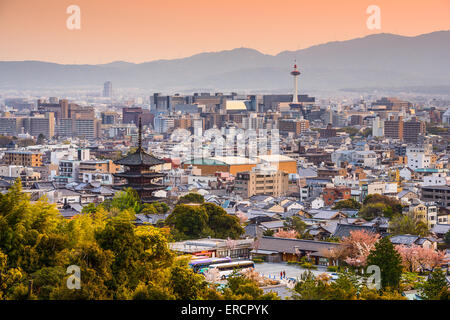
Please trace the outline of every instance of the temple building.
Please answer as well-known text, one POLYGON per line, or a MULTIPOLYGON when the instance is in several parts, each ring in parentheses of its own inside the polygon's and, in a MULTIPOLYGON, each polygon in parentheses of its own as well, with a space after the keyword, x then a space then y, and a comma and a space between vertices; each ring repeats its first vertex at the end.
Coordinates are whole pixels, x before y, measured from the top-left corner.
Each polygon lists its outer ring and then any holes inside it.
POLYGON ((124 172, 114 174, 114 176, 126 180, 127 183, 113 186, 116 189, 121 189, 130 187, 136 190, 140 197, 143 203, 150 203, 159 200, 159 198, 153 196, 153 192, 165 189, 166 186, 152 182, 153 180, 162 178, 166 174, 157 172, 152 167, 165 163, 164 161, 153 156, 145 152, 142 147, 142 126, 141 119, 139 119, 139 126, 138 147, 136 151, 119 160, 114 161, 115 164, 124 166, 125 168, 124 172))

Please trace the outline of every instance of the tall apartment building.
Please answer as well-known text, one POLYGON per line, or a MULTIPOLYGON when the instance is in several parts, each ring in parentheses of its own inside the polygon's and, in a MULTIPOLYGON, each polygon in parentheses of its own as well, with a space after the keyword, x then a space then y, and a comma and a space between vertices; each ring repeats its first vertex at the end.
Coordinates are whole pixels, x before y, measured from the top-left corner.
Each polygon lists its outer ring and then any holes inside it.
POLYGON ((327 138, 336 137, 337 133, 337 130, 333 128, 332 129, 332 124, 328 123, 326 129, 320 129, 320 138, 327 138))
POLYGON ((421 121, 418 121, 414 118, 412 121, 404 122, 403 127, 403 138, 406 143, 417 143, 418 141, 418 137, 426 133, 426 127, 425 122, 421 121))
POLYGON ((47 102, 41 99, 39 99, 37 103, 38 109, 38 111, 42 113, 49 112, 53 112, 55 117, 56 122, 57 121, 62 118, 66 118, 69 117, 70 111, 70 107, 74 104, 69 104, 68 100, 64 99, 62 99, 57 102, 56 103, 55 99, 51 99, 51 101, 47 102))
POLYGON ((255 170, 255 171, 238 172, 235 179, 235 192, 244 198, 249 198, 254 195, 268 195, 276 197, 283 196, 287 194, 289 186, 289 175, 282 171, 255 170))
POLYGON ((98 138, 101 134, 100 133, 100 124, 98 120, 94 119, 76 119, 75 122, 75 132, 77 137, 83 137, 86 139, 90 140, 98 138))
POLYGON ((2 160, 4 164, 10 165, 14 165, 28 167, 38 167, 42 166, 42 154, 37 152, 23 151, 6 151, 4 156, 2 160))
POLYGON ((283 120, 279 120, 278 125, 279 123, 279 129, 280 133, 285 133, 290 132, 296 134, 294 135, 299 135, 309 129, 309 122, 308 120, 300 119, 281 119, 283 120))
POLYGON ((384 121, 384 136, 387 138, 395 139, 399 140, 403 140, 403 132, 404 134, 403 128, 403 124, 404 124, 402 116, 398 116, 396 120, 394 116, 391 116, 389 120, 384 121))
POLYGON ((48 138, 52 138, 55 134, 55 118, 53 112, 46 112, 45 115, 34 115, 33 117, 27 118, 25 127, 25 131, 31 135, 37 137, 41 134, 48 138))
POLYGON ((364 117, 362 115, 356 114, 358 115, 351 115, 350 120, 350 126, 356 126, 354 125, 362 126, 364 122, 364 117))
POLYGON ((101 115, 101 123, 104 124, 113 124, 117 123, 119 116, 116 112, 108 111, 106 112, 102 112, 101 115))
POLYGON ((84 138, 90 140, 98 138, 101 136, 101 128, 100 121, 94 118, 87 119, 85 118, 71 119, 60 119, 58 129, 58 137, 77 137, 84 138))
POLYGON ((21 126, 20 123, 21 118, 13 117, 0 117, 0 135, 13 136, 18 136, 16 135, 21 132, 19 130, 21 126))
POLYGON ((126 124, 133 123, 136 125, 139 123, 139 119, 140 117, 143 125, 148 125, 154 122, 154 114, 150 113, 149 110, 145 110, 140 107, 126 107, 122 109, 122 123, 126 124))
POLYGON ((247 130, 250 129, 254 130, 258 129, 262 129, 264 126, 264 118, 257 115, 257 113, 251 113, 247 116, 249 117, 243 117, 242 120, 242 127, 247 130))
POLYGON ((154 128, 155 132, 161 133, 165 133, 175 126, 175 119, 170 117, 163 116, 159 115, 161 116, 156 116, 154 119, 154 128))
POLYGON ((450 207, 450 186, 424 186, 422 187, 421 188, 421 200, 428 202, 434 202, 440 206, 443 207, 450 207))
POLYGON ((378 116, 377 116, 373 119, 372 126, 372 136, 375 137, 380 137, 384 136, 384 121, 378 116))

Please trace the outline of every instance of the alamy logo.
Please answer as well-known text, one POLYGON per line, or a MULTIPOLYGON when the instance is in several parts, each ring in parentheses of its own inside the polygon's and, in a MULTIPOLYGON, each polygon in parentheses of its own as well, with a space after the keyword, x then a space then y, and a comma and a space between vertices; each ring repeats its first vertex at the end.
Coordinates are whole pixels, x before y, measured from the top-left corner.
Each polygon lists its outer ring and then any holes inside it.
POLYGON ((381 28, 381 10, 379 6, 375 5, 371 5, 367 8, 366 13, 370 15, 366 22, 367 28, 370 30, 378 29, 379 31, 381 28))
POLYGON ((67 268, 66 272, 67 274, 71 274, 68 278, 66 284, 67 284, 67 288, 72 290, 75 289, 81 289, 81 274, 80 267, 76 265, 72 265, 67 268))
POLYGON ((66 13, 71 15, 67 18, 66 23, 66 25, 69 30, 80 30, 81 28, 81 11, 79 6, 75 5, 69 5, 71 6, 67 7, 66 13))
POLYGON ((380 290, 381 288, 381 271, 379 266, 375 265, 371 265, 367 267, 367 273, 374 273, 368 277, 367 280, 367 287, 370 289, 375 289, 380 290))

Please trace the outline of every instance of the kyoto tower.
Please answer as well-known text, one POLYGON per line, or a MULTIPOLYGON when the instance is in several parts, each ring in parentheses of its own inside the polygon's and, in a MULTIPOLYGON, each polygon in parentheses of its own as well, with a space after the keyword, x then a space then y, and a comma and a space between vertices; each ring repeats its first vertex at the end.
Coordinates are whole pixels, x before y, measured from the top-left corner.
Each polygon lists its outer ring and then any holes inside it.
POLYGON ((295 62, 294 66, 294 70, 290 73, 294 78, 294 91, 292 104, 298 104, 298 76, 301 74, 299 70, 298 69, 296 62, 295 62))

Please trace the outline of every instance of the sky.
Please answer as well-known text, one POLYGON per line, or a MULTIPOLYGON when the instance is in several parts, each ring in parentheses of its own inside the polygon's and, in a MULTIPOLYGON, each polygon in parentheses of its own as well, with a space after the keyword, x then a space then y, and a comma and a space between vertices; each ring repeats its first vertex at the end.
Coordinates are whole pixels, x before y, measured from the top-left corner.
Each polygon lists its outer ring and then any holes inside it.
POLYGON ((137 63, 154 60, 180 58, 203 52, 211 52, 243 47, 252 48, 266 54, 275 54, 287 50, 296 50, 332 41, 342 41, 381 32, 412 36, 442 30, 450 30, 450 0, 257 0, 0 0, 0 61, 36 60, 69 64, 100 64, 119 60, 137 63), (376 5, 380 8, 381 30, 368 30, 366 22, 370 15, 366 11, 369 5, 376 5), (80 9, 80 30, 67 29, 67 21, 71 15, 66 12, 69 5, 77 5, 80 9))

